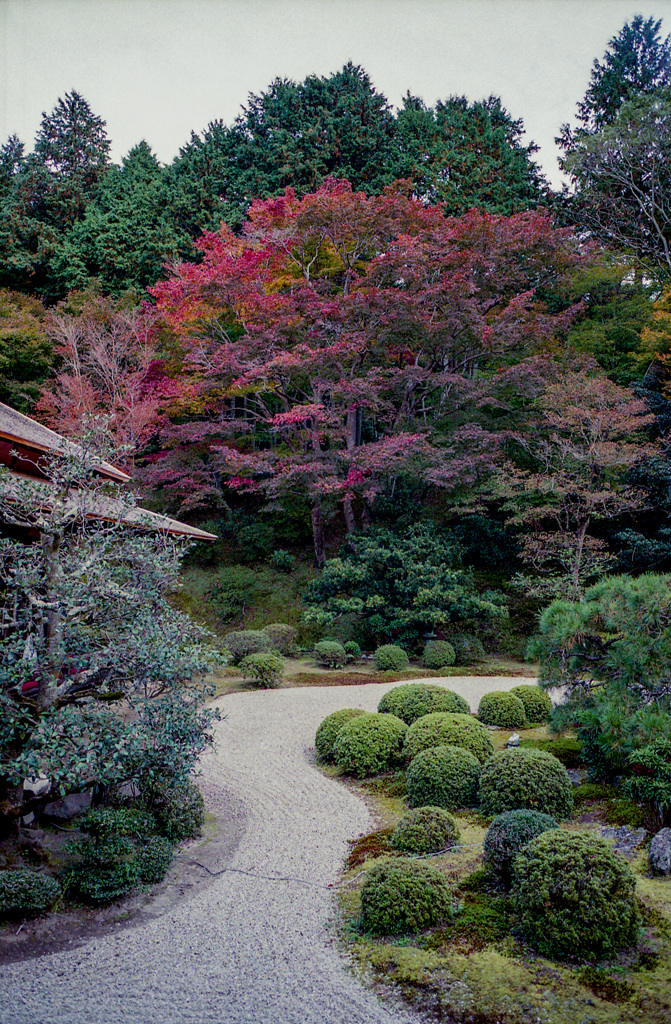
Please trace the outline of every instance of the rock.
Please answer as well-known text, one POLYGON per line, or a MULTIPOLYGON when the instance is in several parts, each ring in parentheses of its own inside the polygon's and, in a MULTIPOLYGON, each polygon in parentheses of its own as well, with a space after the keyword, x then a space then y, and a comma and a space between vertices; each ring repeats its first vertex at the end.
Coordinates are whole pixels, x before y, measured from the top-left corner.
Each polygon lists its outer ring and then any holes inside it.
POLYGON ((652 874, 671 876, 671 828, 664 828, 655 835, 651 842, 649 852, 649 866, 652 874))
POLYGON ((623 826, 617 827, 601 827, 599 831, 601 836, 613 843, 613 848, 625 854, 633 854, 634 850, 646 840, 648 833, 644 828, 633 829, 623 826))
POLYGON ((23 785, 24 794, 28 799, 32 798, 36 798, 47 795, 50 791, 51 787, 51 783, 45 774, 41 774, 36 777, 25 779, 23 785))
POLYGON ((46 805, 43 810, 43 814, 54 819, 67 820, 85 812, 91 805, 91 791, 83 791, 85 792, 72 793, 58 800, 46 805))
POLYGON ((510 748, 513 747, 519 747, 520 743, 520 737, 518 733, 513 733, 508 740, 506 745, 510 748))
POLYGON ((33 812, 32 812, 22 817, 22 823, 24 826, 28 826, 34 823, 35 819, 35 816, 33 812))
POLYGON ((133 781, 122 783, 118 788, 117 793, 118 797, 123 800, 130 800, 139 798, 140 794, 140 789, 138 784, 133 781))

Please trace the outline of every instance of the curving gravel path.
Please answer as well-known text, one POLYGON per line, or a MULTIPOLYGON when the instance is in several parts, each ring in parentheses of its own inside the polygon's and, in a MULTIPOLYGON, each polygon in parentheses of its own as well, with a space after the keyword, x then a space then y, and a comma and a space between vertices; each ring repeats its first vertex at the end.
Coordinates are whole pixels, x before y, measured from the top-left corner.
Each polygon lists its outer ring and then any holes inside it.
MULTIPOLYGON (((0 971, 0 1021, 4 1024, 254 1024, 418 1024, 420 1018, 392 1004, 383 1005, 351 975, 328 930, 334 907, 328 886, 336 881, 350 840, 373 828, 366 806, 344 786, 323 776, 312 762, 314 733, 321 720, 333 710, 352 706, 374 711, 381 695, 396 684, 368 684, 360 686, 286 689, 232 694, 218 702, 228 718, 218 725, 217 750, 203 759, 203 787, 208 807, 226 833, 207 858, 207 842, 194 850, 192 857, 208 861, 210 884, 192 887, 192 895, 169 906, 160 916, 146 917, 137 926, 116 931, 72 949, 5 966, 0 971)), ((445 680, 445 685, 465 696, 474 708, 487 690, 506 689, 529 679, 464 677, 445 680)))

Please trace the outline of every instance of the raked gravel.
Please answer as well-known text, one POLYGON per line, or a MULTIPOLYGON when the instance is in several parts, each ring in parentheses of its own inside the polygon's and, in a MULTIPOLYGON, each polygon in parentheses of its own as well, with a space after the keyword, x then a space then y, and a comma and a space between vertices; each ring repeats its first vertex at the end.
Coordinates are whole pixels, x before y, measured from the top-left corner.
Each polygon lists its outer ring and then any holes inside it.
MULTIPOLYGON (((357 981, 337 947, 333 932, 334 898, 328 886, 337 882, 349 841, 374 827, 365 804, 343 785, 325 777, 314 765, 314 734, 323 717, 343 706, 375 711, 379 698, 396 683, 338 687, 296 688, 231 694, 218 702, 227 719, 218 724, 216 750, 204 756, 202 783, 207 803, 227 835, 208 865, 215 874, 191 895, 168 906, 163 914, 57 953, 7 965, 0 972, 0 1022, 10 1024, 340 1024, 418 1024, 420 1018, 393 1004, 379 1002, 375 994, 357 981)), ((462 694, 475 710, 483 692, 508 688, 530 679, 479 677, 446 678, 444 685, 462 694)))

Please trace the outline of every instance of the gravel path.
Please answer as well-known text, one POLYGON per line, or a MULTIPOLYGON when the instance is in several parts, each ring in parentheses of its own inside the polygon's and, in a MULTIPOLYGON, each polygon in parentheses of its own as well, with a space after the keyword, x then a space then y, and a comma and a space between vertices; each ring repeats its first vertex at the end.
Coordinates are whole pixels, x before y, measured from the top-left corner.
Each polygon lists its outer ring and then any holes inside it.
MULTIPOLYGON (((398 1007, 382 1004, 349 973, 328 930, 334 907, 328 885, 336 881, 349 840, 373 828, 366 806, 344 786, 325 777, 312 765, 314 730, 330 711, 351 706, 374 711, 382 694, 396 684, 368 684, 360 686, 287 689, 233 694, 219 701, 227 719, 218 726, 217 751, 204 757, 202 782, 208 806, 228 833, 209 860, 210 872, 223 872, 160 915, 66 951, 8 965, 0 971, 0 1021, 4 1024, 251 1024, 418 1024, 419 1019, 398 1007)), ((513 687, 522 679, 467 677, 446 680, 444 684, 465 696, 474 708, 483 692, 513 687)), ((207 843, 194 853, 203 860, 207 843)))

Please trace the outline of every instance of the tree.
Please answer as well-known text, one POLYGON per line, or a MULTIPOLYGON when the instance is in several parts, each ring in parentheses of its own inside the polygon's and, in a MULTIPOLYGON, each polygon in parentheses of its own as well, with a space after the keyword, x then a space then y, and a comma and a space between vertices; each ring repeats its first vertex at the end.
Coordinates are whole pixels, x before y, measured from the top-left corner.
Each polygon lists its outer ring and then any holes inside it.
POLYGON ((38 299, 0 288, 0 400, 24 412, 28 411, 39 397, 40 387, 49 374, 54 364, 54 348, 45 327, 46 311, 38 299))
POLYGON ((144 529, 136 510, 134 528, 126 521, 134 506, 131 496, 114 490, 96 474, 100 456, 74 445, 64 457, 41 463, 47 479, 20 479, 4 470, 0 473, 0 516, 7 532, 0 539, 0 665, 0 697, 3 725, 0 735, 0 780, 3 790, 0 808, 6 828, 19 815, 22 779, 45 772, 55 792, 132 780, 146 785, 153 779, 186 777, 207 742, 212 713, 202 707, 206 691, 196 683, 216 658, 205 631, 169 605, 169 596, 178 586, 181 545, 168 536, 144 529))

